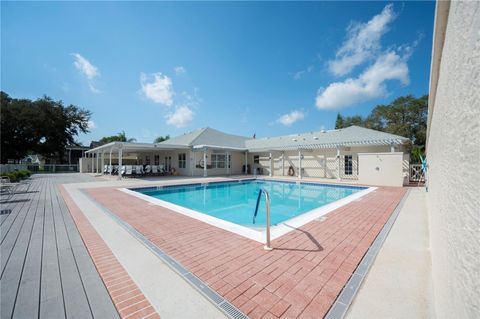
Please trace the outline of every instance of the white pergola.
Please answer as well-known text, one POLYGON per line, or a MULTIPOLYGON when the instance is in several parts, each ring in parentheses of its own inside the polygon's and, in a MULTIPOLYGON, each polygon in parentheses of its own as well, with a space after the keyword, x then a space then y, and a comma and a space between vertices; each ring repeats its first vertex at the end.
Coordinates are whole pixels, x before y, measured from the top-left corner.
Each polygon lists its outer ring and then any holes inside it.
MULTIPOLYGON (((112 154, 114 151, 118 152, 118 164, 121 168, 122 164, 123 154, 130 152, 134 153, 137 152, 154 151, 177 150, 186 150, 190 149, 188 146, 180 145, 163 144, 155 143, 141 143, 119 142, 110 142, 112 143, 105 144, 89 150, 84 153, 87 158, 89 155, 92 160, 92 173, 101 173, 101 168, 105 162, 105 153, 109 153, 109 165, 112 165, 112 154), (96 165, 93 165, 95 160, 96 157, 96 165), (99 164, 100 157, 102 165, 99 164), (94 171, 96 166, 96 172, 94 171)), ((118 178, 121 179, 121 171, 119 168, 118 173, 118 178)))

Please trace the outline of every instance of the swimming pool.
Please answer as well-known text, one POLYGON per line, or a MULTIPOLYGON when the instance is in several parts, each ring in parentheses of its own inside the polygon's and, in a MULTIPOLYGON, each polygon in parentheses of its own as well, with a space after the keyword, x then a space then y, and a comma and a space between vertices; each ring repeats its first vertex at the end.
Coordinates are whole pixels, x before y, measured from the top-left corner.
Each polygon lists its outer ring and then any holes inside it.
POLYGON ((253 217, 260 188, 264 189, 270 194, 271 210, 271 224, 276 225, 280 224, 306 213, 335 202, 367 189, 367 187, 279 181, 263 180, 256 179, 230 182, 219 182, 203 184, 179 185, 131 189, 130 190, 141 194, 157 200, 161 203, 169 203, 175 205, 168 208, 185 208, 194 212, 198 212, 212 217, 238 225, 255 229, 264 227, 266 218, 265 196, 262 195, 257 217, 254 225, 253 217))

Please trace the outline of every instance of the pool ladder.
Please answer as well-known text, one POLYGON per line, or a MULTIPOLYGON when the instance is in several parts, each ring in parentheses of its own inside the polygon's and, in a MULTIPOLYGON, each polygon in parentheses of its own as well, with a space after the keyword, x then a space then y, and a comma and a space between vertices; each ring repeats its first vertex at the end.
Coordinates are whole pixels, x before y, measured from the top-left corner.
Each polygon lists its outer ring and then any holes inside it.
POLYGON ((262 193, 266 194, 265 195, 266 201, 266 243, 263 250, 267 250, 270 251, 274 249, 271 247, 270 238, 270 198, 269 194, 265 189, 261 188, 260 189, 258 194, 256 206, 253 218, 253 224, 255 224, 255 220, 257 215, 262 193))

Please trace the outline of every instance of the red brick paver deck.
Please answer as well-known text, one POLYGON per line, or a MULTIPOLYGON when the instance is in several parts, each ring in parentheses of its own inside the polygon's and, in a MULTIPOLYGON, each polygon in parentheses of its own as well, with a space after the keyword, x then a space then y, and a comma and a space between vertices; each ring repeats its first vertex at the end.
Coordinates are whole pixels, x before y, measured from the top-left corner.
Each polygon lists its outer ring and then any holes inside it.
POLYGON ((161 318, 144 295, 128 274, 109 248, 84 215, 66 191, 63 186, 60 186, 60 191, 66 203, 84 242, 87 249, 106 287, 121 318, 128 319, 135 319, 146 318, 150 319, 161 318))
POLYGON ((405 188, 381 187, 360 199, 329 213, 324 221, 313 221, 273 241, 274 250, 270 252, 264 251, 262 244, 155 205, 149 205, 144 201, 112 188, 87 190, 94 199, 134 227, 165 252, 175 258, 251 318, 320 318, 325 315, 357 266, 359 262, 407 190, 405 188))

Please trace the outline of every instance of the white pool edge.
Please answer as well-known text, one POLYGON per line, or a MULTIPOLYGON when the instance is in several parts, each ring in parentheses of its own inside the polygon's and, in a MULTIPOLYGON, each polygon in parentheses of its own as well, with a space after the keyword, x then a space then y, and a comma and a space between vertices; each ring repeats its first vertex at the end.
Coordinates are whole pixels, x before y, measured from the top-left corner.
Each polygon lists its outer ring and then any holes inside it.
MULTIPOLYGON (((265 243, 266 239, 265 230, 259 231, 227 221, 181 206, 165 201, 125 188, 119 188, 120 191, 148 202, 152 204, 160 206, 189 217, 193 218, 211 225, 261 243, 265 243)), ((278 238, 312 221, 324 216, 332 211, 337 209, 357 200, 371 192, 377 189, 377 187, 369 187, 366 189, 362 190, 338 200, 314 209, 279 224, 271 227, 271 240, 278 238)), ((341 187, 348 186, 342 184, 341 187)))

